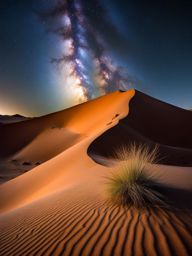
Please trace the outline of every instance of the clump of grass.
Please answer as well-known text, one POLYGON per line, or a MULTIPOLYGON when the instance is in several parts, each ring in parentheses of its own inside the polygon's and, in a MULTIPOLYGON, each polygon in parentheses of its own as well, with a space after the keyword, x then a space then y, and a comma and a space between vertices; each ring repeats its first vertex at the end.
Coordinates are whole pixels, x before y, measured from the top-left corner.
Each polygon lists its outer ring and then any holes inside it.
POLYGON ((158 148, 156 147, 152 150, 145 146, 139 146, 133 145, 129 148, 123 147, 115 153, 120 163, 110 177, 108 177, 107 188, 107 192, 109 197, 111 201, 119 204, 125 206, 133 206, 136 208, 141 208, 161 206, 165 206, 165 201, 164 203, 163 197, 157 190, 159 184, 155 181, 154 177, 146 172, 148 164, 152 164, 157 163, 158 148))

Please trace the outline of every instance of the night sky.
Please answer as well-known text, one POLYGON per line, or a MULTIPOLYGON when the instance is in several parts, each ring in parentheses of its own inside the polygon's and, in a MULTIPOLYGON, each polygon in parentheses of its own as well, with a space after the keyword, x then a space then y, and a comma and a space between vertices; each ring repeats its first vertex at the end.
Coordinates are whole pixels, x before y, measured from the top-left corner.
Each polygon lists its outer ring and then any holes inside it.
POLYGON ((82 0, 61 1, 51 0, 0 0, 0 114, 13 114, 17 113, 29 116, 36 116, 56 111, 119 89, 135 88, 143 92, 162 100, 184 108, 192 108, 192 5, 191 0, 141 0, 107 0, 103 1, 93 0, 88 1, 82 0))

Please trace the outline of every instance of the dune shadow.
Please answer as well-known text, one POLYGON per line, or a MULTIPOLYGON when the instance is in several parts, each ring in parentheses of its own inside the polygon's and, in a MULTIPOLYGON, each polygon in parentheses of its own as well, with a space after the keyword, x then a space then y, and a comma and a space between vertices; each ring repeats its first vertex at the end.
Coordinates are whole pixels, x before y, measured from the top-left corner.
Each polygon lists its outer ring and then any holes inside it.
POLYGON ((192 210, 192 199, 191 201, 192 195, 192 190, 183 189, 179 188, 175 188, 166 186, 161 186, 157 188, 156 188, 164 197, 170 211, 171 209, 178 210, 192 210))
POLYGON ((0 152, 0 158, 4 158, 8 157, 13 154, 14 154, 20 150, 25 146, 31 142, 44 128, 39 125, 39 119, 37 118, 33 118, 35 119, 32 119, 16 123, 12 123, 1 126, 0 127, 0 139, 1 143, 0 152))
MULTIPOLYGON (((154 148, 157 144, 159 148, 159 155, 160 159, 159 163, 168 165, 185 166, 192 166, 192 139, 191 135, 192 125, 192 112, 184 110, 153 98, 137 91, 130 103, 129 112, 128 116, 123 119, 115 126, 106 131, 92 142, 89 147, 87 153, 92 159, 92 155, 98 155, 109 158, 114 157, 114 152, 119 148, 123 146, 129 146, 134 143, 139 145, 142 144, 146 145, 150 148, 154 148)), ((111 118, 115 118, 119 115, 117 114, 111 118)))

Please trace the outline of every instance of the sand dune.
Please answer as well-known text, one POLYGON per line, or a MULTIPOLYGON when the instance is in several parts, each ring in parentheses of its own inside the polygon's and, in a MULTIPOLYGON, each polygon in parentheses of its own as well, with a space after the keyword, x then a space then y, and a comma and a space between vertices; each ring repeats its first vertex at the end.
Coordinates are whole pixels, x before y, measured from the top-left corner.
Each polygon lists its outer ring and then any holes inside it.
MULTIPOLYGON (((105 111, 105 115, 99 115, 99 109, 106 108, 106 105, 111 105, 114 101, 119 102, 119 106, 125 104, 126 96, 119 92, 105 96, 105 100, 103 102, 103 96, 97 99, 89 102, 89 108, 86 102, 80 105, 65 110, 44 116, 36 118, 23 122, 11 124, 6 124, 0 127, 0 139, 2 143, 0 150, 0 158, 5 158, 15 154, 24 148, 32 142, 39 136, 46 131, 55 130, 59 130, 65 128, 72 132, 79 134, 84 134, 88 135, 91 131, 93 134, 95 129, 97 130, 99 126, 104 126, 112 121, 113 117, 117 114, 118 110, 119 109, 115 110, 115 104, 112 112, 109 106, 105 111), (118 101, 121 97, 124 100, 118 101), (110 114, 114 114, 114 116, 110 116, 110 114), (98 117, 94 116, 98 114, 98 117), (99 125, 98 120, 100 123, 99 125)), ((46 147, 52 147, 49 141, 49 136, 47 136, 47 143, 46 147)), ((125 111, 123 109, 122 114, 123 115, 125 111)), ((38 146, 36 149, 38 150, 38 146)))
POLYGON ((161 163, 165 164, 185 166, 192 166, 192 138, 191 134, 192 128, 192 114, 191 112, 160 101, 144 94, 140 92, 136 91, 135 97, 133 99, 130 104, 130 112, 128 116, 119 122, 119 124, 106 132, 92 143, 89 148, 89 152, 90 156, 94 154, 111 157, 113 155, 114 149, 124 144, 129 145, 134 142, 141 144, 146 144, 153 147, 155 143, 159 145, 161 163))
POLYGON ((99 129, 108 128, 115 124, 117 118, 114 118, 118 110, 114 109, 117 105, 121 106, 126 104, 126 106, 119 117, 122 118, 127 110, 127 95, 120 93, 115 93, 105 97, 104 102, 102 97, 88 103, 82 104, 75 107, 37 118, 18 123, 6 124, 0 127, 0 139, 1 143, 0 152, 0 179, 2 184, 8 177, 13 178, 33 168, 37 164, 44 162, 59 154, 77 142, 80 141, 82 136, 89 136, 90 133, 93 134, 99 129), (105 108, 105 115, 100 115, 99 110, 105 108), (111 103, 115 104, 113 109, 111 111, 110 107, 106 108, 106 105, 111 106, 111 103), (5 171, 1 171, 2 168, 12 174, 7 177, 5 171), (26 162, 30 163, 26 167, 22 164, 26 162))
POLYGON ((25 117, 18 114, 14 114, 16 115, 0 115, 0 125, 5 124, 19 122, 24 121, 31 118, 27 117, 25 117))
MULTIPOLYGON (((135 96, 132 102, 130 107, 131 109, 128 122, 131 127, 135 129, 146 137, 161 144, 167 145, 175 147, 179 147, 192 149, 192 138, 191 134, 192 126, 192 113, 187 110, 168 104, 153 98, 138 91, 137 91, 135 96), (141 121, 145 119, 144 121, 141 126, 141 121)), ((127 122, 126 118, 124 121, 127 122)))
MULTIPOLYGON (((98 164, 88 156, 87 151, 91 143, 91 147, 100 138, 109 131, 119 126, 119 120, 125 118, 129 111, 129 102, 133 102, 135 92, 133 90, 123 93, 117 92, 63 111, 17 124, 4 125, 3 132, 8 141, 5 150, 1 152, 1 156, 5 158, 12 157, 37 159, 38 155, 43 158, 44 163, 23 174, 5 183, 0 186, 0 204, 1 208, 0 223, 0 243, 1 255, 130 255, 191 255, 192 251, 191 241, 192 237, 192 231, 191 210, 187 199, 182 206, 176 205, 168 210, 154 210, 148 209, 141 211, 132 208, 128 209, 111 204, 106 201, 105 186, 105 178, 110 175, 114 167, 112 161, 110 166, 98 164), (16 132, 12 136, 17 142, 13 142, 8 138, 13 131, 21 132, 18 137, 16 132), (21 134, 25 132, 25 139, 21 134)), ((161 174, 159 181, 169 186, 170 193, 175 197, 175 190, 185 190, 190 198, 192 167, 151 166, 151 171, 161 174)), ((184 203, 184 198, 181 193, 180 201, 184 203)), ((98 151, 98 158, 102 156, 102 152, 98 151)), ((111 160, 103 158, 103 162, 111 160)))
MULTIPOLYGON (((79 178, 81 178, 81 170, 87 166, 90 166, 94 164, 88 156, 87 153, 87 147, 92 141, 104 131, 112 126, 117 124, 118 120, 117 118, 113 119, 116 114, 116 113, 120 112, 118 118, 124 118, 128 113, 128 101, 134 96, 134 91, 130 91, 126 93, 117 92, 100 98, 90 102, 82 104, 77 107, 72 108, 65 111, 46 116, 38 119, 38 122, 44 127, 55 121, 60 122, 60 126, 63 122, 63 127, 67 128, 82 135, 79 142, 72 145, 66 150, 52 159, 24 174, 0 186, 1 200, 0 198, 1 209, 12 207, 12 202, 14 208, 17 207, 20 202, 30 202, 27 200, 32 200, 45 195, 63 187, 66 177, 69 172, 69 184, 73 181, 79 182, 79 178), (101 108, 105 108, 105 112, 101 115, 99 115, 100 108, 98 108, 98 104, 101 108), (112 120, 113 118, 112 124, 108 125, 106 124, 112 120), (114 103, 112 108, 110 103, 114 103), (106 108, 107 104, 110 107, 106 108)), ((47 145, 42 144, 42 147, 37 147, 36 150, 40 155, 45 146, 46 148, 52 151, 51 143, 47 145)), ((24 123, 20 123, 21 128, 32 126, 36 120, 31 120, 24 123)), ((34 151, 34 141, 31 145, 34 151)), ((47 143, 51 141, 49 137, 47 139, 47 143)), ((35 140, 39 140, 38 135, 35 140)), ((30 132, 28 137, 31 137, 30 132)), ((85 175, 84 170, 82 175, 85 175)), ((27 152, 29 150, 27 145, 27 152)))

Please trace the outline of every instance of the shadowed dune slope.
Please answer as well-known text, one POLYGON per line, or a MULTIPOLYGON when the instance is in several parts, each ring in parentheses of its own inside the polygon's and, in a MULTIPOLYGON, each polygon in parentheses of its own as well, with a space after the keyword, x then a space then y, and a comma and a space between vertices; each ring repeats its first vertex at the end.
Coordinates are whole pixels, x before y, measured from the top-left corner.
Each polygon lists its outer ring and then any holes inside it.
POLYGON ((146 137, 161 144, 169 145, 170 146, 187 148, 192 149, 192 138, 191 134, 192 128, 192 113, 189 111, 169 104, 153 98, 138 91, 137 90, 135 96, 130 106, 130 111, 129 120, 125 119, 124 123, 129 123, 130 126, 135 129, 146 137))
POLYGON ((114 155, 114 150, 122 145, 128 145, 132 143, 145 144, 153 147, 155 143, 159 145, 161 163, 175 165, 188 166, 192 166, 192 138, 191 134, 192 128, 192 114, 191 112, 160 101, 144 94, 136 90, 136 94, 130 104, 130 112, 127 117, 120 121, 118 125, 107 131, 94 141, 90 146, 88 150, 89 155, 93 157, 94 154, 110 157, 114 155))

